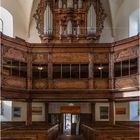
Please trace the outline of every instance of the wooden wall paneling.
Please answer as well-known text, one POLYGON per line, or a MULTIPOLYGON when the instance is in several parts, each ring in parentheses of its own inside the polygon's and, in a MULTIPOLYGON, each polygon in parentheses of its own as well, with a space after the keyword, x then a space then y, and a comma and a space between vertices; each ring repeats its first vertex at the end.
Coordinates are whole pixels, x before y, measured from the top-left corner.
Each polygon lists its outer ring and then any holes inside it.
POLYGON ((52 63, 53 58, 52 53, 48 53, 48 88, 52 89, 53 87, 53 61, 52 63))
POLYGON ((139 85, 139 75, 133 75, 129 77, 128 76, 117 78, 116 78, 115 83, 115 87, 116 89, 120 89, 123 88, 121 89, 126 88, 132 88, 140 86, 139 85))
POLYGON ((26 125, 28 126, 32 125, 32 102, 33 101, 29 100, 27 102, 27 116, 26 125))
POLYGON ((53 63, 82 63, 80 62, 84 63, 88 63, 88 53, 53 53, 52 55, 53 63))
POLYGON ((71 80, 67 79, 69 80, 65 79, 61 79, 63 80, 53 80, 54 82, 54 86, 53 84, 54 87, 52 88, 57 89, 88 89, 88 80, 71 80))
POLYGON ((8 76, 7 78, 7 76, 3 76, 2 79, 2 86, 7 87, 15 88, 19 88, 26 89, 27 87, 26 78, 21 78, 12 76, 8 76))
POLYGON ((49 114, 49 103, 46 102, 45 105, 45 121, 48 125, 49 122, 48 120, 49 114))
POLYGON ((94 81, 94 88, 97 89, 109 89, 109 81, 110 80, 101 78, 98 78, 94 79, 93 83, 94 81))
POLYGON ((92 119, 92 123, 95 123, 95 103, 91 103, 91 107, 92 119))
POLYGON ((32 89, 32 54, 31 56, 30 51, 28 48, 27 57, 27 89, 30 89, 28 90, 32 89))
POLYGON ((115 101, 111 99, 110 101, 109 99, 109 121, 111 125, 115 125, 116 121, 115 123, 115 114, 116 116, 115 107, 115 101))
POLYGON ((3 57, 16 60, 24 62, 26 62, 27 59, 26 52, 25 52, 21 50, 10 47, 4 46, 3 49, 3 57))
POLYGON ((109 89, 114 89, 115 85, 114 87, 114 54, 115 53, 111 52, 109 54, 109 89))
POLYGON ((137 52, 138 48, 137 46, 133 46, 135 47, 131 47, 124 49, 120 50, 115 52, 114 57, 115 62, 122 61, 123 60, 127 60, 131 58, 136 58, 138 55, 138 50, 137 52))
POLYGON ((93 53, 89 53, 88 55, 89 59, 89 87, 87 88, 92 89, 94 88, 93 81, 93 62, 94 64, 93 60, 94 61, 93 57, 93 53))
POLYGON ((102 53, 98 52, 100 53, 94 53, 94 63, 101 63, 102 64, 110 62, 109 61, 109 52, 107 53, 102 53))
POLYGON ((32 88, 35 89, 47 89, 49 86, 49 82, 50 84, 49 80, 45 79, 36 79, 38 80, 33 80, 32 84, 32 88))
POLYGON ((38 53, 32 53, 32 63, 41 64, 47 64, 48 60, 48 54, 43 52, 41 53, 42 52, 38 53))

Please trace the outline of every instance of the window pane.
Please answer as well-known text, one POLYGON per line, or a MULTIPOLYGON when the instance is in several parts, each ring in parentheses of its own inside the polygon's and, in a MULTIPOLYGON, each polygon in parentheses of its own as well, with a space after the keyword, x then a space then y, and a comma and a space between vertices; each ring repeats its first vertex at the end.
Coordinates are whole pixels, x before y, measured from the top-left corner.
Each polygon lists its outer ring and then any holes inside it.
POLYGON ((121 62, 118 62, 114 64, 114 73, 115 77, 120 77, 121 75, 121 62))
POLYGON ((136 74, 138 71, 138 59, 136 57, 135 59, 131 59, 130 62, 130 74, 136 74))
POLYGON ((129 74, 129 60, 125 60, 127 61, 122 61, 122 76, 130 75, 129 74))
POLYGON ((70 78, 70 65, 68 64, 63 64, 62 67, 62 78, 70 78))
POLYGON ((32 67, 32 78, 35 79, 39 79, 40 77, 40 71, 42 70, 39 70, 40 66, 41 65, 35 64, 33 64, 32 67))
POLYGON ((80 78, 88 78, 88 64, 81 64, 80 67, 80 78))
POLYGON ((100 78, 101 77, 99 68, 100 66, 100 64, 94 64, 94 78, 100 78))
POLYGON ((54 65, 53 66, 53 77, 54 79, 58 79, 61 78, 61 64, 56 64, 54 65))
POLYGON ((21 62, 20 63, 20 77, 25 77, 26 79, 27 75, 27 63, 21 62))
POLYGON ((45 63, 44 65, 41 65, 40 69, 42 66, 41 75, 42 80, 43 79, 48 78, 48 67, 45 63))
POLYGON ((102 64, 102 69, 103 67, 102 72, 102 78, 108 78, 109 76, 109 65, 107 64, 102 64))
POLYGON ((3 61, 3 74, 7 76, 10 76, 11 74, 11 60, 5 59, 3 61))
POLYGON ((12 64, 12 75, 15 76, 19 76, 19 62, 18 61, 14 61, 13 59, 12 64))
POLYGON ((108 119, 109 109, 108 107, 103 106, 101 107, 100 108, 100 119, 108 119))
POLYGON ((79 64, 72 64, 71 67, 71 78, 79 78, 79 64))

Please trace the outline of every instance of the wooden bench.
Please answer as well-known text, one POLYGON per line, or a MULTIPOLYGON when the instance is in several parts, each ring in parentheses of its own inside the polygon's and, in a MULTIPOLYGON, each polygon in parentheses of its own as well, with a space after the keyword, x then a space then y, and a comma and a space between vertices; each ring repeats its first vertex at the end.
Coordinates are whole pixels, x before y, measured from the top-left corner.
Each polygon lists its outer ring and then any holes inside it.
POLYGON ((1 134, 2 140, 55 140, 57 138, 59 130, 59 125, 52 126, 48 126, 36 124, 37 125, 33 125, 29 127, 25 126, 19 127, 19 126, 14 128, 10 126, 11 127, 7 128, 2 129, 1 134))
POLYGON ((139 137, 139 129, 135 128, 126 127, 125 125, 125 127, 117 125, 115 126, 108 125, 103 127, 99 125, 100 126, 96 126, 92 127, 92 125, 90 126, 84 124, 82 125, 81 126, 81 130, 86 140, 114 140, 116 138, 122 138, 118 140, 127 140, 128 137, 130 140, 134 140, 133 138, 137 138, 135 140, 137 140, 139 137))

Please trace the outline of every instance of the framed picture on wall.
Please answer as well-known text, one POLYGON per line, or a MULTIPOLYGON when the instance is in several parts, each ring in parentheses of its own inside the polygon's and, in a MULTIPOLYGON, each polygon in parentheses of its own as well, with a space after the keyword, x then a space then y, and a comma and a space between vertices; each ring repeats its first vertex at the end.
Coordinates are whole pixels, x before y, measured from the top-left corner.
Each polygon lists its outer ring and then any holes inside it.
POLYGON ((109 117, 109 107, 105 106, 101 106, 100 109, 100 119, 108 119, 109 117))
POLYGON ((126 114, 126 108, 116 108, 116 115, 122 115, 126 114))
POLYGON ((17 117, 17 118, 21 117, 21 107, 13 107, 13 117, 17 117))
POLYGON ((42 115, 42 111, 43 113, 42 108, 42 107, 32 107, 32 115, 42 115))

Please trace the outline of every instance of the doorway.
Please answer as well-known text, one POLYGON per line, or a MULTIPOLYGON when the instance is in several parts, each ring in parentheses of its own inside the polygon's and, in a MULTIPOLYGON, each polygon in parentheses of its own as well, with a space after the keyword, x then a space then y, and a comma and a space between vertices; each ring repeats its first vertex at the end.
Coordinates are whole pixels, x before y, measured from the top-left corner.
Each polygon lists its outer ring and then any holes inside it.
POLYGON ((79 114, 65 113, 63 115, 63 134, 68 135, 79 135, 80 121, 80 119, 79 114))

